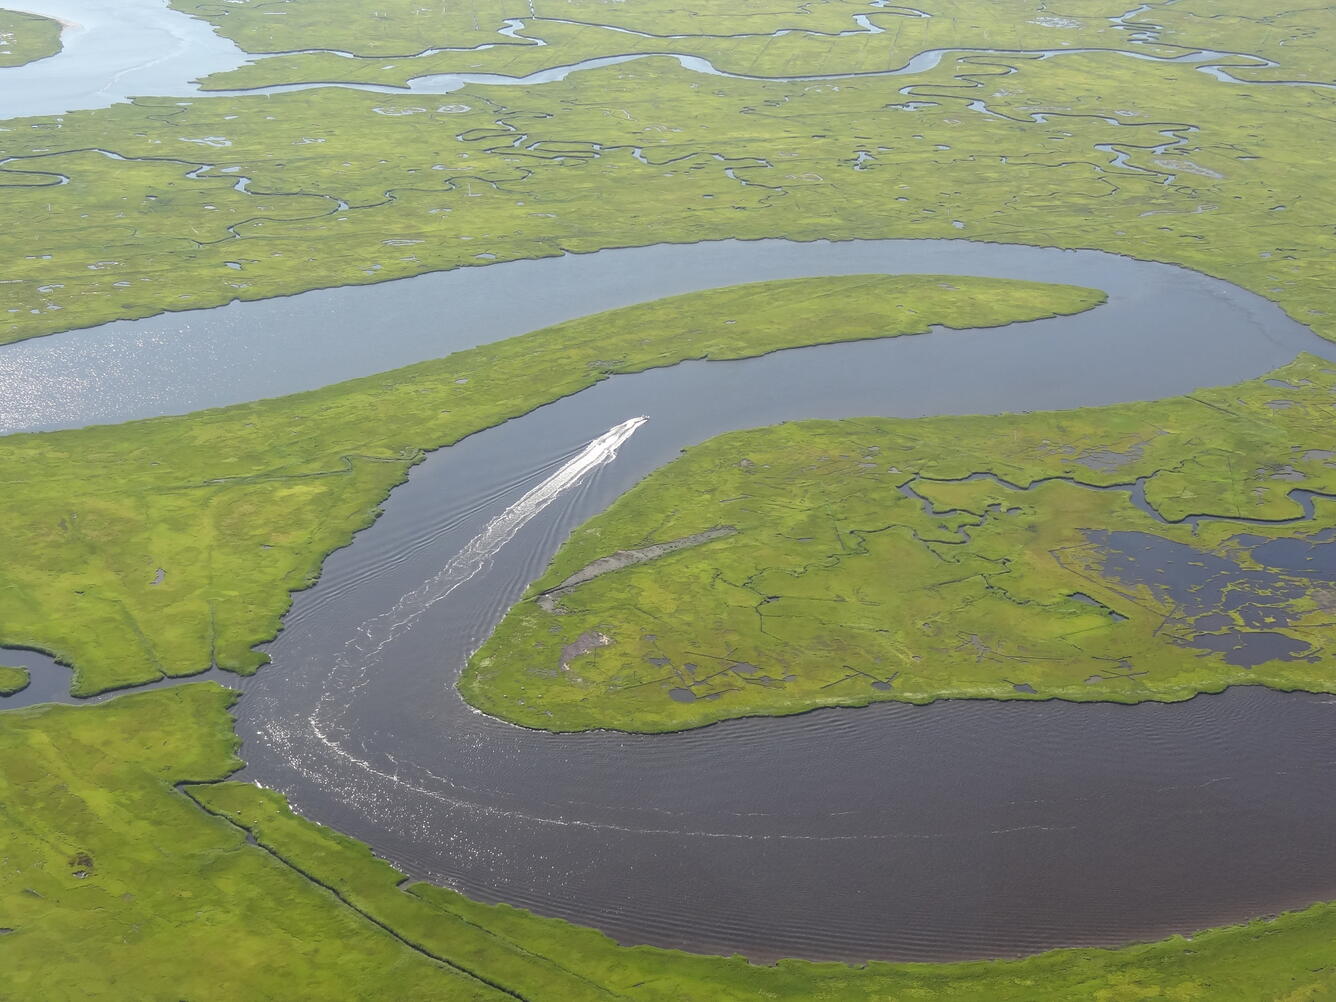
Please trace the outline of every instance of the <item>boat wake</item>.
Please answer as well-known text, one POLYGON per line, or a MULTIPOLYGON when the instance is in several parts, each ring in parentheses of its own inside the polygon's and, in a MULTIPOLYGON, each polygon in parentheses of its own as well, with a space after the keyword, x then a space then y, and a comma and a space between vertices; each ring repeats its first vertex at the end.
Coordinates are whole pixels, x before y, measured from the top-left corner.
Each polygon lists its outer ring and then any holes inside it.
POLYGON ((596 470, 615 459, 619 449, 649 418, 639 415, 612 427, 497 515, 432 577, 400 598, 392 608, 360 624, 326 674, 320 697, 309 717, 309 728, 323 745, 368 770, 379 773, 372 765, 347 751, 339 739, 339 721, 353 701, 352 694, 370 681, 370 669, 378 655, 427 611, 488 567, 497 552, 534 518, 596 470))
POLYGON ((447 597, 457 588, 478 574, 501 547, 511 540, 520 529, 544 510, 562 494, 574 487, 590 473, 615 459, 619 448, 649 417, 641 416, 624 421, 592 441, 577 455, 499 514, 433 577, 401 598, 389 611, 362 624, 348 646, 364 657, 373 657, 430 607, 447 597))

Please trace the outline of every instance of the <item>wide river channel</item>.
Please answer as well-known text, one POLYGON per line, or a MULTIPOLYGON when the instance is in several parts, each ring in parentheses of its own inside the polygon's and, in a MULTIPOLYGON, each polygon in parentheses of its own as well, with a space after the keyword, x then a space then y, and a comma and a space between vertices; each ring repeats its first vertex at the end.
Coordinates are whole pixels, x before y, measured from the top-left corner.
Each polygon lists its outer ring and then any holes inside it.
MULTIPOLYGON (((262 673, 239 684, 245 778, 285 791, 304 814, 362 839, 413 875, 601 928, 623 940, 755 957, 941 959, 1025 953, 1063 944, 1113 944, 1247 918, 1336 896, 1336 699, 1243 688, 1174 705, 946 702, 927 707, 893 705, 730 722, 676 735, 553 735, 516 728, 468 708, 453 686, 462 664, 571 530, 684 447, 731 429, 809 417, 1003 412, 1152 398, 1257 376, 1307 350, 1336 358, 1336 350, 1250 292, 1180 269, 1097 253, 939 241, 820 243, 760 242, 648 247, 501 265, 106 326, 0 349, 0 393, 9 429, 88 424, 290 391, 449 352, 594 310, 709 286, 800 275, 882 272, 981 274, 1077 283, 1106 289, 1110 303, 1086 314, 984 331, 950 332, 794 350, 742 362, 691 363, 608 381, 436 453, 393 493, 381 519, 328 559, 320 583, 297 598, 262 673), (497 514, 608 428, 641 413, 650 417, 608 464, 560 496, 441 602, 432 581, 497 514), (394 618, 393 640, 373 657, 354 656, 363 625, 394 618)), ((51 675, 22 700, 54 695, 51 675)))

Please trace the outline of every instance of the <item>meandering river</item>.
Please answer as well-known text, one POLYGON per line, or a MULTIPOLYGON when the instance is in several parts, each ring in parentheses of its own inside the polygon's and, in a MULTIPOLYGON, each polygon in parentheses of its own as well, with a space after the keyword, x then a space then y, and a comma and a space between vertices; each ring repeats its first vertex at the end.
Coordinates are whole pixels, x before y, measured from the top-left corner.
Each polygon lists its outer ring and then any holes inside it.
POLYGON ((348 287, 109 324, 0 347, 0 432, 76 427, 199 409, 296 392, 448 354, 590 313, 705 288, 783 278, 880 272, 958 274, 1072 283, 1098 287, 1110 293, 1109 304, 1076 318, 1018 328, 999 338, 991 335, 899 339, 880 349, 893 354, 878 384, 904 414, 1061 408, 1167 396, 1248 378, 1284 363, 1301 351, 1328 352, 1333 347, 1284 315, 1274 304, 1230 284, 1192 271, 1098 252, 942 240, 820 241, 724 241, 687 245, 655 245, 467 268, 368 286, 348 287))
MULTIPOLYGON (((892 705, 727 723, 677 735, 547 735, 510 726, 466 707, 452 685, 463 662, 572 529, 682 448, 731 429, 805 417, 989 413, 1146 399, 1256 376, 1306 350, 1336 358, 1335 350, 1258 297, 1197 273, 1098 253, 940 241, 724 242, 555 257, 111 325, 0 348, 0 421, 4 430, 74 427, 293 392, 509 336, 581 314, 710 286, 803 275, 897 272, 991 275, 1089 284, 1109 291, 1109 304, 1087 314, 987 331, 950 332, 788 351, 744 362, 692 363, 611 380, 435 454, 394 492, 382 519, 328 559, 319 585, 298 596, 264 671, 239 683, 245 777, 285 791, 305 814, 363 839, 413 874, 605 929, 626 940, 759 957, 939 959, 1027 952, 1072 943, 1120 944, 1336 897, 1336 699, 1242 689, 1169 707, 957 702, 923 708, 892 705), (440 602, 413 599, 510 506, 609 429, 643 413, 652 419, 521 526, 440 602), (391 615, 392 639, 370 656, 351 656, 360 626, 391 615)), ((109 44, 101 83, 51 100, 85 108, 130 92, 182 94, 180 83, 237 57, 202 26, 151 67, 109 44)), ((58 9, 108 38, 122 5, 69 0, 58 9)), ((40 657, 37 683, 9 706, 58 695, 59 677, 40 657)), ((67 54, 80 54, 78 29, 70 29, 67 54)))
POLYGON ((1336 349, 1249 292, 1189 271, 1105 254, 939 241, 756 242, 617 250, 434 275, 371 287, 327 291, 73 333, 5 348, 0 358, 53 348, 92 359, 112 345, 122 364, 97 381, 41 386, 39 367, 17 366, 37 383, 11 424, 82 423, 127 417, 121 379, 152 368, 158 355, 207 348, 215 366, 163 370, 130 403, 140 413, 175 409, 284 392, 514 334, 582 312, 720 284, 796 275, 909 271, 1002 275, 1100 286, 1110 302, 1075 318, 786 351, 743 362, 696 362, 610 380, 434 454, 392 495, 382 519, 327 561, 320 584, 298 596, 266 669, 239 685, 245 776, 288 793, 303 813, 363 839, 413 874, 602 928, 628 941, 773 957, 942 959, 1154 937, 1336 896, 1336 701, 1246 689, 1172 706, 950 703, 924 708, 890 705, 730 723, 672 736, 550 735, 518 729, 471 710, 453 688, 460 666, 572 529, 685 446, 727 430, 807 417, 1002 412, 1151 398, 1258 375, 1306 350, 1336 358, 1336 349), (507 507, 612 426, 643 413, 651 417, 617 453, 535 516, 441 602, 404 605, 507 507), (388 615, 407 621, 373 657, 348 656, 362 625, 388 615), (273 353, 257 369, 251 350, 273 353))

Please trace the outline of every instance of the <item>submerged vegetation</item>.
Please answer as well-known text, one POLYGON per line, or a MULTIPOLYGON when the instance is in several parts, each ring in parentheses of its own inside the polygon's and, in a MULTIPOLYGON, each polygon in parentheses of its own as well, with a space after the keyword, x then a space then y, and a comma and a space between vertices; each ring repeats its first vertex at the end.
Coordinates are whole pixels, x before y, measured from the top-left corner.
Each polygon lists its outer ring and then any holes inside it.
POLYGON ((191 675, 215 665, 248 673, 264 661, 251 647, 275 635, 292 591, 311 584, 325 555, 371 521, 378 505, 423 454, 613 375, 696 358, 739 358, 799 345, 924 332, 932 325, 983 327, 1090 309, 1105 298, 1096 290, 1018 281, 939 276, 852 276, 759 283, 679 296, 580 319, 436 360, 294 396, 124 425, 0 437, 1 508, 8 538, 25 558, 0 565, 0 642, 49 650, 75 669, 75 692, 84 695, 173 675, 191 675))
POLYGON ((0 67, 18 66, 54 55, 61 50, 61 24, 54 19, 26 12, 0 9, 0 67))
POLYGON ((474 658, 460 685, 472 704, 517 723, 548 729, 674 730, 741 715, 794 713, 820 706, 957 698, 1173 701, 1240 683, 1333 693, 1332 621, 1336 600, 1336 452, 1329 451, 1336 368, 1307 356, 1267 378, 1167 401, 1008 416, 801 422, 724 435, 692 450, 644 480, 574 535, 474 658), (699 541, 648 560, 634 555, 676 540, 699 541))
POLYGON ((99 706, 33 708, 0 714, 0 871, 0 935, 5 957, 0 997, 19 999, 188 999, 315 1000, 389 997, 406 1000, 570 1000, 861 1002, 1042 1002, 1073 999, 1180 998, 1329 998, 1336 905, 1320 905, 1276 918, 1118 950, 1060 950, 1027 959, 946 964, 845 964, 783 961, 773 966, 618 944, 597 932, 507 906, 480 905, 451 890, 410 882, 357 842, 295 816, 277 794, 224 779, 239 765, 227 707, 234 695, 212 684, 198 683, 120 697, 99 706))

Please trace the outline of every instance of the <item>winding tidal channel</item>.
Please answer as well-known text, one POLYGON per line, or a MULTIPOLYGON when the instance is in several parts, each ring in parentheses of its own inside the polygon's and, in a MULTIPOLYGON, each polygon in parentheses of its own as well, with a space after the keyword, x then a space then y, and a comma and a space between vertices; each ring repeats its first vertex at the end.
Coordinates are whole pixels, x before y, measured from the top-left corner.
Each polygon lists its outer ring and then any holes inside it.
MULTIPOLYGON (((265 670, 236 684, 247 778, 287 793, 304 814, 362 839, 412 875, 604 929, 622 940, 753 957, 943 960, 1160 937, 1336 897, 1336 699, 1241 688, 1175 705, 946 702, 923 708, 891 704, 721 724, 676 735, 552 735, 515 728, 465 706, 453 685, 464 662, 573 529, 684 447, 729 430, 810 417, 995 413, 1143 400, 1254 377, 1306 351, 1336 359, 1336 350, 1257 296, 1193 272, 1096 253, 939 241, 723 242, 690 246, 652 246, 505 264, 116 324, 0 347, 0 432, 74 427, 208 407, 308 389, 497 340, 583 314, 708 287, 805 275, 910 272, 1026 278, 1098 286, 1111 301, 1088 314, 985 331, 950 332, 788 351, 742 362, 692 363, 610 380, 434 454, 394 493, 377 523, 327 560, 320 584, 298 596, 265 670), (586 446, 643 413, 648 423, 624 426, 597 464, 586 446)), ((198 78, 242 65, 248 54, 157 0, 31 0, 23 6, 69 20, 61 55, 4 72, 0 116, 58 114, 144 95, 199 97, 198 78)), ((641 55, 603 57, 518 78, 477 75, 421 76, 407 90, 442 94, 469 83, 539 83, 641 55)), ((67 674, 36 654, 5 652, 5 660, 34 666, 34 684, 1 708, 67 697, 67 674)), ((1186 62, 1222 80, 1268 60, 1196 49, 1167 57, 1126 50, 1123 55, 1186 62)), ((1154 26, 1129 21, 1142 6, 1119 17, 1131 44, 1155 41, 1154 26)), ((929 50, 886 76, 917 73, 957 50, 929 50)), ((675 55, 686 69, 718 74, 703 58, 675 55)))
MULTIPOLYGON (((0 82, 0 117, 57 116, 73 111, 100 108, 139 96, 194 97, 270 94, 335 86, 375 93, 447 94, 472 84, 503 86, 539 84, 563 80, 572 73, 653 57, 673 58, 688 71, 745 80, 824 80, 910 76, 935 68, 944 58, 959 54, 1019 55, 1045 59, 1099 51, 1150 61, 1186 63, 1222 82, 1332 88, 1328 81, 1242 81, 1231 71, 1274 68, 1274 61, 1250 53, 1225 52, 1179 44, 1159 45, 1158 25, 1131 20, 1152 9, 1144 4, 1107 20, 1127 31, 1127 48, 1058 48, 1018 50, 959 47, 931 49, 917 52, 900 67, 877 71, 821 73, 790 77, 763 77, 723 70, 704 58, 674 50, 673 41, 693 39, 691 35, 657 36, 609 25, 587 24, 618 34, 663 39, 663 51, 610 54, 552 66, 521 76, 492 73, 426 73, 410 78, 404 86, 374 85, 352 79, 259 86, 238 90, 205 90, 201 80, 269 57, 328 51, 346 57, 351 68, 359 62, 412 57, 358 56, 332 49, 250 54, 214 31, 209 23, 167 7, 167 0, 25 0, 23 10, 62 21, 62 50, 54 56, 4 70, 0 82)), ((855 28, 836 35, 881 34, 888 30, 870 18, 931 17, 926 12, 872 0, 867 13, 850 16, 855 28)), ((521 34, 529 19, 507 19, 492 44, 548 44, 521 34)), ((768 34, 826 34, 789 28, 768 34)), ((533 22, 581 23, 534 16, 533 22)), ((982 102, 970 102, 971 110, 988 113, 982 102)), ((428 49, 418 55, 471 49, 428 49)), ((902 94, 913 95, 913 85, 899 89, 902 94)))
MULTIPOLYGON (((1336 359, 1336 350, 1259 297, 1195 272, 1098 253, 940 241, 762 242, 645 247, 501 265, 106 326, 0 349, 1 380, 30 380, 5 417, 10 429, 93 423, 279 393, 426 358, 595 310, 705 287, 800 275, 882 272, 981 274, 1077 283, 1106 289, 1110 303, 1077 318, 793 350, 747 361, 691 363, 610 380, 433 454, 391 497, 377 523, 327 560, 320 583, 299 596, 261 674, 238 683, 244 777, 284 791, 304 814, 360 838, 413 875, 601 928, 623 940, 755 957, 942 960, 1154 938, 1336 897, 1336 699, 1243 688, 1174 705, 946 702, 920 708, 892 704, 726 723, 676 735, 554 735, 519 729, 470 709, 453 687, 462 664, 574 528, 684 447, 731 429, 811 417, 1005 412, 1147 399, 1256 376, 1306 350, 1336 359), (623 430, 615 457, 562 484, 492 549, 479 549, 479 536, 610 429, 643 413, 649 423, 623 430), (44 351, 64 352, 65 366, 15 364, 44 351), (78 358, 88 361, 89 379, 67 378, 78 358), (198 365, 154 367, 197 351, 198 365), (94 380, 97 358, 120 360, 94 380)), ((3 706, 52 695, 49 678, 29 692, 3 706)))

